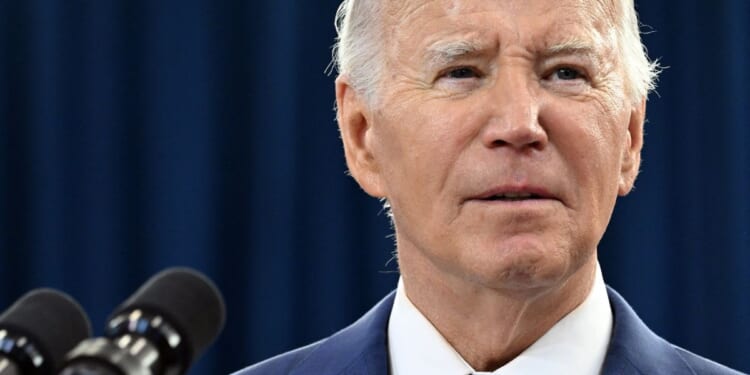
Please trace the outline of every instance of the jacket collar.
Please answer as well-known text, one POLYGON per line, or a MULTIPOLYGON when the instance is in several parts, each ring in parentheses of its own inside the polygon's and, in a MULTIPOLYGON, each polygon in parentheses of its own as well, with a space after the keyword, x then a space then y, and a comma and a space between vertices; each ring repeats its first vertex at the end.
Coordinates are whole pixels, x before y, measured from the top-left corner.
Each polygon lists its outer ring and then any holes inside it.
POLYGON ((354 323, 321 342, 299 365, 290 375, 327 374, 368 375, 388 375, 389 362, 387 352, 387 331, 388 321, 396 292, 392 292, 367 313, 354 323))
MULTIPOLYGON (((388 375, 387 332, 388 320, 396 292, 392 292, 356 322, 323 341, 298 364, 292 375, 315 374, 388 375)), ((674 374, 694 374, 671 345, 655 334, 645 325, 622 297, 608 286, 608 294, 613 312, 614 323, 612 336, 601 374, 647 374, 658 373, 668 368, 674 374)))
POLYGON ((608 291, 610 302, 613 312, 613 319, 614 323, 612 336, 601 374, 652 374, 661 373, 668 368, 671 374, 694 374, 694 372, 684 361, 673 346, 651 331, 621 296, 609 286, 608 291))

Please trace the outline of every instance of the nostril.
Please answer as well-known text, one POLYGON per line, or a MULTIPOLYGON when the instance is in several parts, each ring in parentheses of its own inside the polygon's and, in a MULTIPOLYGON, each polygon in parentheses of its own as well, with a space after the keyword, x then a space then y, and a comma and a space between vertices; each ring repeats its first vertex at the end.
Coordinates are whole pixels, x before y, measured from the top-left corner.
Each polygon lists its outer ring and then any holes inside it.
POLYGON ((541 150, 544 148, 544 142, 540 141, 535 141, 528 145, 530 149, 541 150))
POLYGON ((509 143, 508 142, 501 139, 497 139, 492 142, 492 146, 495 147, 501 147, 509 145, 509 143))
MULTIPOLYGON (((540 141, 534 141, 527 143, 523 143, 517 148, 527 150, 542 150, 544 147, 544 142, 540 141)), ((497 139, 492 141, 490 147, 495 148, 513 146, 512 143, 501 139, 497 139)))

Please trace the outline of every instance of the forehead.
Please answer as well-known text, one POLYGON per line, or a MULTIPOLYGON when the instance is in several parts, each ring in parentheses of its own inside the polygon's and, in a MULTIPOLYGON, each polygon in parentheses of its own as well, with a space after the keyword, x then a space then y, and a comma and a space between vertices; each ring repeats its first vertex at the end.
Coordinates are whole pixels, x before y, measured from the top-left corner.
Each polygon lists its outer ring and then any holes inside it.
POLYGON ((562 16, 571 15, 571 12, 581 12, 598 19, 612 18, 616 12, 615 0, 391 0, 386 2, 385 10, 387 15, 392 18, 411 19, 432 16, 457 16, 480 12, 497 11, 518 15, 525 14, 542 14, 550 16, 562 16))
POLYGON ((586 40, 594 45, 611 30, 615 17, 614 5, 611 0, 390 0, 386 8, 385 17, 386 29, 391 38, 392 46, 398 48, 405 43, 418 48, 415 44, 438 43, 444 39, 459 36, 480 42, 495 43, 502 45, 518 42, 530 42, 535 44, 548 45, 574 40, 581 42, 586 40))

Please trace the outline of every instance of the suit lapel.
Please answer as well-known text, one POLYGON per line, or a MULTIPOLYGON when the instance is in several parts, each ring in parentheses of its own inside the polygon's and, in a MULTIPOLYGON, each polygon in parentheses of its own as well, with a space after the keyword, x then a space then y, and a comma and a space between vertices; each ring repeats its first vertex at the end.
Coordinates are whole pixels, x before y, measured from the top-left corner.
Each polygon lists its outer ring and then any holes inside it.
POLYGON ((305 358, 299 364, 290 374, 294 375, 329 374, 364 375, 388 375, 387 331, 388 321, 396 292, 392 292, 356 322, 335 334, 324 341, 305 358))
POLYGON ((655 334, 645 325, 622 297, 612 289, 608 287, 608 293, 614 317, 614 324, 612 336, 602 371, 603 375, 616 374, 658 374, 669 368, 669 374, 694 374, 679 355, 673 346, 655 334))

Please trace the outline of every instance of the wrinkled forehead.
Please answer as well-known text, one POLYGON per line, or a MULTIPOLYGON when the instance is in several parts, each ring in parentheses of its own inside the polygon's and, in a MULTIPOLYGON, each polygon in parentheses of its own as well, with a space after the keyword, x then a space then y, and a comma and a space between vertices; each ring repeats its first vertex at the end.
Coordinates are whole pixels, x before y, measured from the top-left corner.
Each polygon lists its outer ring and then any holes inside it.
POLYGON ((585 12, 597 19, 610 21, 616 18, 618 11, 617 0, 385 0, 385 13, 392 18, 407 18, 420 15, 424 11, 431 11, 449 16, 457 16, 463 14, 500 8, 506 11, 515 13, 527 11, 535 11, 544 10, 548 13, 558 13, 563 14, 575 9, 585 12))
POLYGON ((505 29, 507 39, 514 35, 518 38, 526 36, 537 38, 551 37, 556 38, 572 37, 581 38, 594 38, 593 32, 602 36, 610 33, 619 16, 614 2, 619 0, 388 0, 384 15, 386 33, 392 40, 388 41, 398 43, 406 38, 413 42, 420 37, 437 38, 442 34, 446 35, 464 30, 473 30, 480 33, 489 33, 505 29), (534 35, 525 35, 524 31, 535 30, 534 35), (570 34, 577 33, 582 35, 562 35, 566 33, 570 34), (507 30, 516 32, 508 35, 507 30))

